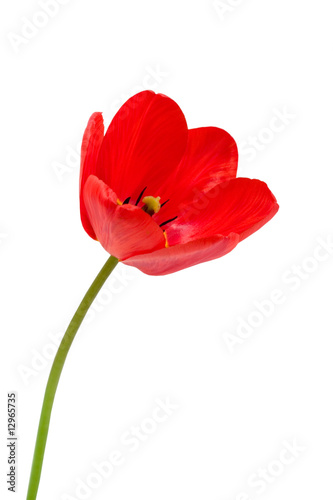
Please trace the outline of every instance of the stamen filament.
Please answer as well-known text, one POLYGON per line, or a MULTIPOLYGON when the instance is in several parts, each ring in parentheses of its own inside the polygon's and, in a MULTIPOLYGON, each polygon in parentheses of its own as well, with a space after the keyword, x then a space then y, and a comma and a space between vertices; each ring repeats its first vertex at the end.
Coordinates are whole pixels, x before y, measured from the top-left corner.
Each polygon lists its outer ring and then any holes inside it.
POLYGON ((178 216, 175 216, 175 217, 164 222, 159 225, 161 227, 169 223, 170 222, 171 222, 178 218, 178 216))
POLYGON ((135 204, 137 206, 141 199, 144 193, 147 188, 147 185, 142 191, 139 196, 135 204))

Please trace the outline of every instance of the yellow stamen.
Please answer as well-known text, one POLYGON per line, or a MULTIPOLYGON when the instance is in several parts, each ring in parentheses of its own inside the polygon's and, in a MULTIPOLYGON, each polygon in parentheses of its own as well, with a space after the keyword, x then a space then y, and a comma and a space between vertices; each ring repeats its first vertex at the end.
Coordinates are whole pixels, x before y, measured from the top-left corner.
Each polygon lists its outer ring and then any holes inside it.
POLYGON ((165 239, 165 248, 169 248, 169 246, 167 236, 166 231, 163 231, 163 232, 165 239))
POLYGON ((122 205, 122 203, 119 199, 118 197, 117 202, 117 204, 120 205, 122 205))

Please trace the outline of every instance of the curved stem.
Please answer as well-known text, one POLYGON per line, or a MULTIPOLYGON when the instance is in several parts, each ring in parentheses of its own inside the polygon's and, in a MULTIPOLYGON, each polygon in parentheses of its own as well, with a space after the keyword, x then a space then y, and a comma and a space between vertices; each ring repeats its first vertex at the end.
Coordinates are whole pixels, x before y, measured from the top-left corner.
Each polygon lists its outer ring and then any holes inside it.
POLYGON ((60 377, 68 352, 76 334, 88 310, 104 283, 118 263, 118 259, 112 256, 110 256, 90 287, 80 304, 71 321, 66 331, 59 347, 52 366, 45 392, 36 441, 27 496, 27 500, 34 500, 36 499, 41 473, 50 420, 53 403, 56 391, 60 377))

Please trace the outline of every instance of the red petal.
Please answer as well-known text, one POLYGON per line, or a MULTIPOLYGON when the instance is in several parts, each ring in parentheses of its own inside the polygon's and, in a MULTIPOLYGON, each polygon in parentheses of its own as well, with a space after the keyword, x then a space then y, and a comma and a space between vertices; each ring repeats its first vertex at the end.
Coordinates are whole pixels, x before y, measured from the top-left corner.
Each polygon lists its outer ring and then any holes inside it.
POLYGON ((97 238, 105 249, 112 255, 120 259, 124 259, 137 254, 149 252, 161 248, 165 248, 165 238, 162 230, 153 220, 149 215, 139 208, 130 204, 122 205, 117 205, 117 195, 102 181, 95 176, 90 176, 85 183, 84 192, 84 201, 90 221, 97 238))
POLYGON ((184 244, 158 250, 151 253, 140 255, 136 255, 123 261, 124 264, 136 267, 148 275, 165 275, 208 261, 221 257, 231 251, 237 244, 239 240, 239 236, 235 234, 231 234, 227 237, 221 236, 216 236, 209 238, 204 238, 184 244))
POLYGON ((167 235, 170 246, 181 243, 185 243, 196 239, 216 235, 228 235, 236 232, 242 240, 260 228, 274 216, 278 209, 276 199, 264 182, 245 178, 237 178, 219 185, 206 193, 200 195, 196 201, 183 209, 183 213, 167 228, 167 235))
POLYGON ((92 238, 97 239, 89 220, 83 198, 83 189, 86 181, 90 174, 94 174, 97 162, 98 155, 104 135, 104 127, 102 113, 96 112, 89 119, 88 124, 84 133, 81 150, 80 184, 80 205, 81 219, 83 226, 86 231, 92 238))
POLYGON ((160 223, 177 215, 179 211, 177 207, 180 204, 190 204, 199 192, 204 192, 208 191, 216 185, 236 177, 238 158, 238 152, 236 143, 232 137, 225 131, 216 127, 202 127, 204 128, 190 129, 188 132, 188 141, 186 150, 182 160, 179 165, 175 177, 166 188, 167 196, 171 201, 159 215, 155 220, 160 223))
POLYGON ((135 201, 142 190, 147 186, 146 195, 159 196, 159 188, 167 180, 177 167, 185 151, 188 131, 185 118, 179 106, 172 100, 166 96, 149 91, 144 91, 130 98, 120 109, 113 119, 105 136, 100 152, 96 175, 117 192, 121 202, 129 196, 135 201))

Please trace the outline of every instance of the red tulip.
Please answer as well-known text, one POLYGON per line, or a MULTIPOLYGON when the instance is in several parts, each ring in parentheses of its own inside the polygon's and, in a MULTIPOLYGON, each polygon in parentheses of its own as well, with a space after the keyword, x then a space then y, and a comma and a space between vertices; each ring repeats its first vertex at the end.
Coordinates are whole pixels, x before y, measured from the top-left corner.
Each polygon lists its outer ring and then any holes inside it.
POLYGON ((113 119, 105 135, 102 114, 94 113, 89 120, 83 139, 81 160, 80 193, 81 220, 84 228, 91 237, 99 241, 106 250, 124 263, 133 266, 150 275, 163 275, 220 257, 231 251, 239 242, 260 228, 274 216, 278 209, 275 197, 262 181, 236 177, 238 155, 236 143, 226 131, 215 127, 188 129, 184 115, 176 103, 166 96, 149 91, 144 91, 133 96, 122 106, 113 119))

